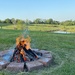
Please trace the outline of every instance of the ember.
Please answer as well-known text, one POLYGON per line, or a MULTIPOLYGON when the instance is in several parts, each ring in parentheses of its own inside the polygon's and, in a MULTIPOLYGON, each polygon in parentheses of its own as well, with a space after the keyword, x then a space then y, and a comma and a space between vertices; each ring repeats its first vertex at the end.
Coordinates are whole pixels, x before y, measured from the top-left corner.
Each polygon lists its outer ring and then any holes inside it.
POLYGON ((42 53, 31 50, 30 44, 31 40, 29 36, 26 37, 28 38, 24 38, 23 36, 21 36, 17 38, 16 41, 16 46, 12 57, 10 61, 11 62, 15 61, 16 62, 20 62, 33 61, 39 59, 39 56, 42 56, 42 53))

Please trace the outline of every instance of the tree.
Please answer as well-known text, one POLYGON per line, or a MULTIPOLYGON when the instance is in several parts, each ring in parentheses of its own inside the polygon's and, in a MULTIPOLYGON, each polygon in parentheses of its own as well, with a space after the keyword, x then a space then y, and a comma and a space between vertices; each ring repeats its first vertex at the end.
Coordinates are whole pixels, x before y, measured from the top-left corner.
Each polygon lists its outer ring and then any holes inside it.
POLYGON ((13 18, 12 17, 11 22, 14 26, 16 24, 16 20, 13 18))
POLYGON ((30 20, 26 19, 25 22, 26 25, 32 24, 32 22, 30 20))
POLYGON ((16 20, 17 28, 20 29, 24 29, 24 21, 19 19, 16 20))
POLYGON ((39 18, 38 18, 34 20, 35 25, 36 24, 39 24, 43 21, 39 18))
POLYGON ((2 23, 1 19, 0 22, 1 23, 2 23))
POLYGON ((47 19, 45 23, 48 24, 53 24, 53 19, 47 19))
POLYGON ((16 23, 19 24, 23 24, 25 22, 23 20, 17 19, 16 18, 16 23))
POLYGON ((59 25, 61 23, 58 21, 53 21, 53 24, 59 25))
POLYGON ((73 25, 75 25, 75 19, 73 22, 73 25))
POLYGON ((42 19, 42 23, 41 21, 42 24, 46 24, 46 19, 42 19))
POLYGON ((66 26, 70 25, 74 25, 74 21, 70 20, 66 20, 66 21, 60 23, 63 25, 68 25, 66 26))
POLYGON ((11 21, 8 17, 7 19, 5 19, 4 23, 11 23, 11 21))

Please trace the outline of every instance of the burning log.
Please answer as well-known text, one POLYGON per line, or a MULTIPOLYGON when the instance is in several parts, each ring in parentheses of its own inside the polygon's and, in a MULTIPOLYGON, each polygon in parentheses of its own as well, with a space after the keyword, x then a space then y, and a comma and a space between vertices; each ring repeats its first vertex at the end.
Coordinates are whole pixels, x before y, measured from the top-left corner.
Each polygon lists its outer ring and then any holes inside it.
POLYGON ((42 53, 36 52, 32 50, 31 51, 30 42, 31 40, 29 36, 26 38, 25 39, 22 35, 20 38, 19 36, 16 40, 16 46, 12 57, 10 61, 13 62, 13 61, 20 62, 33 61, 36 59, 40 58, 38 57, 39 55, 42 56, 42 53))

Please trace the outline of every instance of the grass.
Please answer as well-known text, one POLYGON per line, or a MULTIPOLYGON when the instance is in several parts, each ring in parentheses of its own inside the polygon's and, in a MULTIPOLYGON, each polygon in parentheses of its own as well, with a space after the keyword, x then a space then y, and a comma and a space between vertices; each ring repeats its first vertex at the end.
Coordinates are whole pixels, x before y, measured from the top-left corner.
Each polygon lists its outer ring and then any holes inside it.
MULTIPOLYGON (((75 75, 75 34, 57 34, 49 32, 43 31, 44 32, 40 31, 30 31, 30 32, 29 34, 32 40, 31 43, 31 47, 33 48, 44 49, 50 51, 51 51, 52 54, 54 58, 54 62, 56 63, 52 63, 49 67, 44 68, 40 70, 36 70, 31 72, 21 72, 15 73, 17 72, 11 72, 4 70, 0 71, 0 75, 75 75)), ((0 50, 6 50, 13 46, 15 43, 15 39, 24 32, 20 31, 22 30, 5 30, 1 29, 0 32, 0 50)))
MULTIPOLYGON (((70 26, 60 25, 46 24, 30 24, 29 26, 28 24, 28 29, 31 31, 51 31, 49 32, 56 31, 62 31, 75 32, 75 26, 70 26)), ((10 29, 14 30, 15 29, 20 30, 24 28, 25 27, 27 26, 25 24, 23 25, 18 24, 20 25, 12 25, 8 24, 8 25, 5 26, 5 25, 2 26, 1 24, 3 30, 4 29, 9 29, 10 31, 10 29)), ((1 27, 0 26, 0 28, 1 28, 1 27)))

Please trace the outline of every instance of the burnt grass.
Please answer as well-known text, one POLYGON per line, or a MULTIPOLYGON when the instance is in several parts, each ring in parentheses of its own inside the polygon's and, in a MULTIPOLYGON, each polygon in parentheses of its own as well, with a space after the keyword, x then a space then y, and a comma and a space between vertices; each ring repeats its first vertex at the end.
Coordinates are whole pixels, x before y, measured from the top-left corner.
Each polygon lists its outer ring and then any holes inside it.
MULTIPOLYGON (((53 60, 52 64, 48 67, 44 68, 40 70, 36 70, 31 72, 12 72, 4 70, 2 70, 0 71, 0 75, 75 75, 75 34, 59 34, 48 32, 42 31, 44 32, 40 31, 30 31, 29 34, 31 38, 32 42, 31 40, 31 47, 34 48, 42 49, 46 50, 51 51, 52 54, 54 59, 53 60)), ((13 46, 15 43, 15 39, 20 35, 22 35, 22 31, 20 30, 0 30, 0 50, 3 51, 1 50, 6 50, 13 46)))

